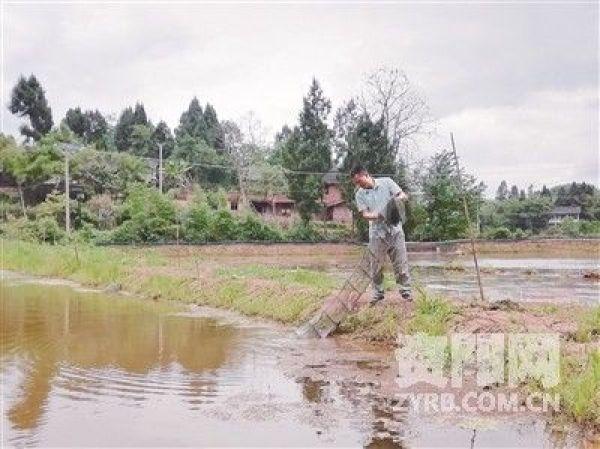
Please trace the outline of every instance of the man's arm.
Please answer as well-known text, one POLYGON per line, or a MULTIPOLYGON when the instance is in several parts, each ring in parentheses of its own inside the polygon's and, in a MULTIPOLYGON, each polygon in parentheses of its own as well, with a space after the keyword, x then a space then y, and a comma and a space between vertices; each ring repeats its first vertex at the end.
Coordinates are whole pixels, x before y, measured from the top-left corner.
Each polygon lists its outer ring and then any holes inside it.
POLYGON ((390 193, 399 200, 400 200, 404 201, 408 199, 408 194, 402 190, 400 186, 393 180, 391 178, 387 178, 387 182, 390 190, 390 193))
POLYGON ((367 220, 371 221, 376 220, 380 218, 380 213, 376 212, 370 211, 361 194, 358 191, 355 195, 355 199, 357 206, 358 212, 367 220))

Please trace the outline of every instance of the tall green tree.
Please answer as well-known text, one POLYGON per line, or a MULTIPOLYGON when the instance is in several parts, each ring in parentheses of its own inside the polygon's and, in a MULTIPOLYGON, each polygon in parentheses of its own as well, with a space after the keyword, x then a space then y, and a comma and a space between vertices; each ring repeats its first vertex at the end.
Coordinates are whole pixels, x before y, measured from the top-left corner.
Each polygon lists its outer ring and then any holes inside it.
POLYGON ((205 128, 204 135, 205 140, 208 145, 217 149, 224 149, 224 144, 223 133, 215 109, 211 104, 207 103, 204 112, 203 116, 205 128))
POLYGON ((512 185, 508 198, 511 199, 518 199, 519 195, 519 190, 517 186, 516 185, 512 185))
POLYGON ((120 115, 115 128, 115 145, 118 151, 130 151, 132 146, 132 136, 134 132, 134 127, 137 125, 149 126, 150 124, 146 114, 145 109, 142 103, 136 103, 135 108, 129 107, 125 108, 120 115))
POLYGON ((59 147, 63 137, 57 132, 53 132, 46 135, 34 146, 30 148, 25 148, 17 144, 13 138, 4 136, 0 134, 0 163, 3 172, 13 179, 17 185, 23 215, 26 217, 25 204, 23 191, 26 186, 46 181, 51 177, 62 172, 63 164, 63 154, 59 147))
POLYGON ((175 130, 176 139, 180 140, 186 136, 189 136, 197 140, 205 140, 206 134, 206 124, 204 118, 204 113, 201 105, 195 96, 191 101, 186 111, 181 114, 179 125, 175 130))
POLYGON ((170 128, 164 121, 160 121, 154 130, 153 137, 154 145, 157 149, 159 144, 163 144, 163 158, 169 158, 174 150, 175 144, 175 140, 172 133, 170 128))
POLYGON ((36 77, 32 74, 28 79, 21 75, 18 80, 11 93, 11 97, 9 107, 10 112, 21 117, 28 117, 29 121, 29 125, 24 124, 20 126, 20 131, 27 141, 32 139, 36 141, 40 140, 42 136, 50 131, 53 125, 52 113, 47 101, 44 90, 36 77))
POLYGON ((471 217, 476 217, 476 212, 482 201, 482 194, 485 187, 481 184, 477 184, 475 178, 471 175, 463 173, 462 178, 463 183, 462 190, 458 181, 455 161, 451 151, 442 151, 431 158, 422 182, 422 188, 427 218, 423 234, 427 240, 444 240, 462 238, 468 234, 468 222, 464 214, 462 199, 463 191, 465 192, 471 217))
POLYGON ((502 180, 497 190, 496 196, 496 200, 503 201, 507 199, 508 197, 508 188, 506 180, 502 180))
POLYGON ((327 172, 331 165, 331 147, 333 134, 327 124, 327 119, 331 109, 331 102, 325 96, 317 80, 313 79, 308 93, 303 100, 303 107, 299 116, 299 123, 292 132, 283 148, 283 165, 288 171, 286 175, 288 180, 289 192, 304 223, 308 224, 312 214, 320 211, 320 200, 322 196, 322 175, 308 173, 314 173, 327 172), (306 173, 291 173, 293 171, 306 173))
POLYGON ((73 133, 83 140, 87 144, 98 143, 102 141, 108 131, 108 123, 102 114, 97 110, 88 110, 83 112, 79 106, 75 108, 70 108, 66 113, 64 120, 64 124, 66 124, 73 133))
POLYGON ((151 158, 157 158, 157 151, 153 137, 154 135, 154 127, 150 124, 134 124, 132 128, 130 139, 130 153, 131 153, 137 156, 151 158))

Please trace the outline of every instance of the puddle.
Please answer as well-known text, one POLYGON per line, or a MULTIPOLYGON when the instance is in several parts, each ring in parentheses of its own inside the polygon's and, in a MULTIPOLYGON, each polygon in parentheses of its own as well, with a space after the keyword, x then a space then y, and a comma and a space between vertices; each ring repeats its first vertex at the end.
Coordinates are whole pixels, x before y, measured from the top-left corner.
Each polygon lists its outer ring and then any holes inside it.
POLYGON ((15 276, 0 284, 2 314, 0 367, 3 385, 2 446, 71 446, 177 446, 312 447, 323 446, 380 448, 445 447, 583 447, 577 432, 560 435, 558 441, 541 416, 503 417, 424 416, 398 409, 393 393, 395 361, 390 351, 344 340, 296 340, 288 329, 238 317, 227 312, 73 289, 71 285, 37 284, 15 276))

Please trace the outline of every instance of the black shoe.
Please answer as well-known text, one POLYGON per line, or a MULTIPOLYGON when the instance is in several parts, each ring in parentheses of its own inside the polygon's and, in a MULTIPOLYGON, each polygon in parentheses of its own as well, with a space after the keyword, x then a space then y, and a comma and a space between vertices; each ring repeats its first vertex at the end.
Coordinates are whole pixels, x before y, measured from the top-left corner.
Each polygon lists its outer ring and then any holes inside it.
POLYGON ((412 297, 411 290, 409 289, 404 289, 400 290, 401 297, 406 301, 409 302, 411 302, 413 298, 412 297))
POLYGON ((384 295, 383 291, 381 291, 375 293, 369 302, 370 305, 374 305, 383 300, 384 299, 384 295))

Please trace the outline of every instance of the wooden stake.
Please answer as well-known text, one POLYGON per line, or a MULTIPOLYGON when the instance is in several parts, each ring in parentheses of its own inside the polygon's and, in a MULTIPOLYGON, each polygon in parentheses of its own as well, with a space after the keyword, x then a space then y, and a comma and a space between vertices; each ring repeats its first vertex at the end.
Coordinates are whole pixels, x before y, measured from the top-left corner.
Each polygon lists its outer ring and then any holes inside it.
POLYGON ((457 169, 459 186, 462 196, 464 211, 468 224, 471 248, 475 266, 481 301, 485 301, 484 296, 480 273, 475 245, 474 236, 470 218, 466 196, 463 185, 459 162, 457 155, 453 133, 450 133, 451 145, 457 169))

